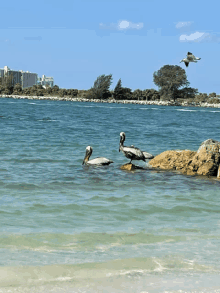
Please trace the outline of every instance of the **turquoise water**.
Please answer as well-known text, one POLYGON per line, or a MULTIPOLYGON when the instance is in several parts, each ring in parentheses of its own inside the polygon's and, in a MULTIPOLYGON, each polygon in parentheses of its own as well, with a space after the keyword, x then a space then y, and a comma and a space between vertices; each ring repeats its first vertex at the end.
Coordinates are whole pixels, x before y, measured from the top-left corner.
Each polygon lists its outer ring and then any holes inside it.
POLYGON ((120 165, 130 162, 119 151, 119 133, 123 130, 126 134, 125 145, 134 145, 155 155, 169 149, 186 149, 197 150, 202 142, 209 138, 219 140, 220 109, 111 104, 32 100, 18 100, 2 98, 0 102, 0 129, 1 133, 0 148, 1 163, 0 170, 0 292, 173 292, 220 292, 220 215, 220 182, 214 178, 185 176, 177 172, 156 171, 143 162, 136 162, 145 169, 132 172, 120 171, 120 165), (104 156, 113 160, 114 164, 103 167, 86 167, 81 165, 88 145, 93 146, 93 157, 104 156))

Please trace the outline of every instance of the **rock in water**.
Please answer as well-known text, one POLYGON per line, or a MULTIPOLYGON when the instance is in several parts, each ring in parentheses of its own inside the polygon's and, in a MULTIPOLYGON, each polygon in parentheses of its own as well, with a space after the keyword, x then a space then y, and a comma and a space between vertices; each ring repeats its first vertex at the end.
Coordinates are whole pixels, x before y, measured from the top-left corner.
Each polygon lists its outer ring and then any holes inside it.
POLYGON ((188 169, 188 165, 196 153, 192 151, 188 150, 169 150, 171 151, 166 151, 158 155, 148 163, 153 167, 162 169, 167 170, 177 170, 182 172, 188 175, 194 175, 197 173, 190 169, 188 169))
POLYGON ((153 167, 164 169, 177 170, 188 175, 196 175, 215 176, 220 179, 220 166, 219 168, 220 160, 220 142, 212 139, 208 139, 202 143, 197 152, 192 151, 188 150, 181 150, 183 151, 176 150, 166 151, 158 155, 148 163, 153 167))
POLYGON ((136 166, 131 163, 128 163, 123 165, 119 168, 122 170, 130 171, 134 171, 136 168, 136 166))
POLYGON ((213 176, 217 176, 220 160, 220 142, 219 142, 215 140, 209 139, 205 141, 204 141, 199 148, 196 155, 195 155, 191 164, 194 166, 198 166, 197 173, 199 175, 213 176))

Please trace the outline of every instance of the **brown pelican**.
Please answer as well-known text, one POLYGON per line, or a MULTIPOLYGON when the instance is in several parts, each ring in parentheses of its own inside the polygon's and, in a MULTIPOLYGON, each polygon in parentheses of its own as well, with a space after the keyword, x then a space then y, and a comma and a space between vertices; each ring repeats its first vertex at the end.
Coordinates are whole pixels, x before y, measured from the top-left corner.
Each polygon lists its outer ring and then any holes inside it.
POLYGON ((147 152, 142 151, 144 152, 143 153, 145 157, 145 159, 152 159, 155 157, 153 155, 147 152))
POLYGON ((120 135, 120 139, 119 152, 122 151, 125 156, 129 159, 131 160, 130 163, 131 163, 132 160, 141 160, 146 161, 145 157, 143 153, 140 149, 133 146, 128 147, 124 146, 125 137, 125 133, 123 132, 121 132, 120 135))
MULTIPOLYGON (((145 159, 152 159, 155 157, 153 155, 147 152, 143 151, 142 151, 144 155, 145 159)), ((131 147, 134 147, 134 145, 131 145, 131 147)))
POLYGON ((189 64, 189 62, 196 62, 194 63, 198 62, 198 60, 202 59, 198 57, 195 57, 192 53, 188 52, 187 54, 187 58, 182 59, 180 62, 180 63, 182 62, 186 63, 185 64, 187 68, 189 64))
POLYGON ((87 146, 86 149, 86 153, 82 164, 89 165, 108 165, 112 163, 113 163, 113 161, 103 157, 99 157, 91 160, 89 162, 89 159, 92 154, 93 150, 91 146, 87 146))

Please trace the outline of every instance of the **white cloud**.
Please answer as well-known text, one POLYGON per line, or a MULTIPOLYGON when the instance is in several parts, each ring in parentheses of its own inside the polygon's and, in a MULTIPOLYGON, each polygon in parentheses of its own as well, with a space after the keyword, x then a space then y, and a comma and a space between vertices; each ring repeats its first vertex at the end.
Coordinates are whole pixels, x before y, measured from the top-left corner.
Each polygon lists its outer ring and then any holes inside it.
POLYGON ((180 41, 183 42, 199 42, 206 37, 206 33, 202 32, 196 32, 189 35, 183 34, 180 37, 180 41))
POLYGON ((202 32, 198 32, 197 30, 197 32, 189 34, 190 35, 182 34, 179 39, 180 41, 181 42, 220 42, 220 37, 218 35, 202 32))
POLYGON ((126 20, 121 20, 123 21, 119 21, 117 27, 119 30, 134 29, 142 29, 143 27, 143 23, 133 23, 126 20))
POLYGON ((191 21, 186 21, 188 22, 179 22, 176 24, 176 28, 178 29, 190 26, 192 23, 191 21))
POLYGON ((121 30, 136 29, 138 30, 143 28, 143 23, 134 23, 126 20, 122 20, 120 21, 116 24, 117 23, 112 23, 108 25, 101 23, 99 24, 100 28, 105 29, 121 30))

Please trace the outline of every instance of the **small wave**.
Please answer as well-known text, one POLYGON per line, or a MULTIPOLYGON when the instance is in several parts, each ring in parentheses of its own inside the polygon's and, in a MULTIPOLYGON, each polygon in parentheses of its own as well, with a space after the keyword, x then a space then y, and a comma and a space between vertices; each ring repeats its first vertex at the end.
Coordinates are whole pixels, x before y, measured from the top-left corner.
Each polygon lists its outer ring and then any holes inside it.
POLYGON ((44 121, 49 122, 59 121, 57 120, 56 120, 48 118, 42 118, 44 119, 39 119, 36 121, 43 121, 46 122, 44 121))
POLYGON ((66 160, 62 160, 46 159, 6 159, 3 161, 10 161, 18 163, 67 163, 70 161, 66 160))
POLYGON ((104 197, 96 195, 96 196, 93 197, 89 200, 97 200, 108 201, 112 202, 119 201, 124 201, 126 199, 131 198, 129 197, 131 196, 127 195, 120 197, 110 196, 112 197, 104 197))
POLYGON ((29 190, 38 189, 39 187, 38 185, 25 183, 8 183, 10 184, 6 184, 6 188, 11 189, 29 190))
MULTIPOLYGON (((11 293, 11 289, 16 286, 33 285, 37 286, 42 285, 42 282, 53 285, 54 289, 54 282, 68 282, 76 280, 82 284, 89 283, 90 279, 93 283, 96 279, 100 283, 108 278, 113 282, 114 280, 118 282, 118 278, 122 277, 127 279, 136 280, 144 277, 151 273, 160 273, 165 272, 169 273, 173 272, 178 273, 191 273, 192 271, 195 273, 214 273, 219 274, 219 271, 212 267, 203 265, 170 255, 169 258, 140 258, 120 259, 103 262, 93 262, 65 265, 67 264, 62 264, 39 266, 29 265, 31 266, 5 267, 0 268, 0 279, 1 287, 9 287, 11 293)), ((33 291, 24 291, 28 293, 33 291)))
POLYGON ((189 112, 198 112, 201 110, 197 110, 185 109, 176 109, 176 111, 180 111, 189 112))

